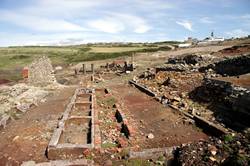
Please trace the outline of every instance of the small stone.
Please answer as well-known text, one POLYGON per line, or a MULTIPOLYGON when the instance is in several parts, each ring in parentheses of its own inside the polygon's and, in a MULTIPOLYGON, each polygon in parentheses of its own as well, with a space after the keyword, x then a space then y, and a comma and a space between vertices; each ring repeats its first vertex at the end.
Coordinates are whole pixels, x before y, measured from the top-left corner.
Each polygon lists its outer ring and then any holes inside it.
POLYGON ((61 66, 56 66, 55 69, 56 71, 61 70, 64 68, 61 66))
POLYGON ((215 146, 211 145, 210 147, 209 145, 209 149, 211 153, 213 156, 216 155, 217 151, 217 148, 215 146))
POLYGON ((185 98, 187 96, 186 93, 182 92, 180 96, 181 98, 185 98))
POLYGON ((181 100, 181 98, 179 97, 175 97, 172 99, 178 102, 182 101, 181 100))
POLYGON ((128 144, 127 140, 123 138, 119 138, 118 140, 118 144, 120 148, 121 146, 123 148, 128 146, 128 144))
POLYGON ((238 153, 240 154, 244 154, 245 152, 243 149, 239 149, 238 153))
POLYGON ((211 153, 213 156, 216 155, 217 152, 213 150, 212 149, 211 153))
POLYGON ((88 149, 87 149, 83 151, 83 155, 86 156, 88 156, 90 154, 90 150, 88 149))
POLYGON ((215 161, 217 160, 213 157, 211 156, 210 155, 209 159, 214 162, 215 161))
POLYGON ((100 152, 102 154, 106 153, 105 152, 101 147, 100 152))
POLYGON ((196 115, 200 116, 202 114, 200 112, 196 112, 195 111, 196 115))
POLYGON ((154 135, 151 133, 149 133, 147 137, 147 138, 152 139, 154 138, 154 135))
POLYGON ((19 137, 20 136, 15 136, 13 139, 13 141, 16 141, 19 137))
POLYGON ((21 166, 35 166, 36 165, 35 161, 26 161, 22 163, 21 166))
POLYGON ((104 162, 104 166, 112 166, 112 161, 111 160, 107 160, 104 162))
POLYGON ((180 145, 183 147, 185 147, 187 145, 184 143, 180 145))

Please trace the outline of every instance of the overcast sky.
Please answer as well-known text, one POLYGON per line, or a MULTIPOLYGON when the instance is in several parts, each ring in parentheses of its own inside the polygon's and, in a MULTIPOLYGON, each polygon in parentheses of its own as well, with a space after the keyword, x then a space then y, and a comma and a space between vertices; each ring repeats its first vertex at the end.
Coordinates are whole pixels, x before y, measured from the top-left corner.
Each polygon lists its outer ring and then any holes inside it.
POLYGON ((240 37, 250 35, 250 0, 87 0, 0 0, 0 46, 18 45, 57 44, 75 44, 91 42, 110 42, 114 41, 119 42, 146 42, 172 40, 183 40, 190 36, 202 39, 210 35, 211 31, 214 31, 215 36, 222 37, 240 37))

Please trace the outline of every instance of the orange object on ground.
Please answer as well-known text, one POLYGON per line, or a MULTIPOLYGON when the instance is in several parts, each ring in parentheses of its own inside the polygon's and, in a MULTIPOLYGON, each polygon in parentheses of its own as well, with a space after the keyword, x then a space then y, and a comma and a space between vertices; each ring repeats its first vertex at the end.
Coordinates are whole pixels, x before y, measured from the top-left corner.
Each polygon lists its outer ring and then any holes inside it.
POLYGON ((22 77, 24 78, 28 78, 28 73, 29 71, 27 67, 24 67, 22 70, 22 77))

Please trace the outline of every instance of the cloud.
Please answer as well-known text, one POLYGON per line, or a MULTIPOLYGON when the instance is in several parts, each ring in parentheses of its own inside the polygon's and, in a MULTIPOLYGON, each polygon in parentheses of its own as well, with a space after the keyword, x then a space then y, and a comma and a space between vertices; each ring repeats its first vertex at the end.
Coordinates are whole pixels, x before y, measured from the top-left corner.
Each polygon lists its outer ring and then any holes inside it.
POLYGON ((63 33, 48 33, 50 34, 44 33, 43 34, 37 33, 38 34, 32 33, 10 33, 12 34, 0 32, 1 39, 0 41, 0 45, 3 46, 14 46, 21 45, 19 46, 28 45, 54 45, 67 44, 64 42, 67 42, 73 44, 77 44, 84 43, 81 41, 87 37, 88 36, 84 33, 86 32, 66 32, 62 34, 63 33))
POLYGON ((210 24, 216 23, 213 21, 213 19, 212 21, 210 17, 202 17, 200 20, 201 23, 210 24))
POLYGON ((250 20, 250 14, 244 14, 246 15, 242 15, 241 18, 243 19, 250 20))
POLYGON ((41 0, 43 1, 38 1, 38 6, 47 7, 52 7, 50 6, 57 7, 61 7, 59 8, 63 7, 64 9, 71 8, 71 9, 74 8, 87 8, 96 6, 101 5, 107 1, 105 0, 98 0, 94 1, 82 0, 56 0, 50 1, 52 0, 41 0))
POLYGON ((109 13, 114 17, 116 17, 116 19, 121 20, 128 28, 132 29, 133 32, 138 33, 144 33, 148 32, 151 28, 151 26, 149 26, 146 20, 141 17, 129 14, 119 13, 109 13))
POLYGON ((193 31, 192 27, 192 23, 190 21, 184 20, 182 21, 176 21, 176 24, 183 26, 184 28, 190 31, 193 31))
POLYGON ((0 11, 1 18, 0 16, 0 21, 4 21, 7 22, 26 28, 37 31, 49 32, 54 31, 82 31, 86 30, 85 28, 81 27, 81 26, 62 19, 53 19, 42 17, 37 16, 27 15, 20 13, 11 12, 11 11, 2 10, 3 11, 0 11))
POLYGON ((150 30, 150 27, 146 25, 140 25, 139 27, 135 28, 134 32, 137 33, 145 33, 150 30))
POLYGON ((100 19, 95 20, 91 20, 87 22, 88 26, 97 30, 108 33, 118 33, 124 31, 138 33, 144 33, 148 32, 151 28, 147 23, 146 20, 140 17, 134 15, 111 12, 106 12, 105 15, 109 15, 105 17, 100 19))
POLYGON ((91 21, 90 21, 87 23, 90 27, 103 32, 110 33, 117 33, 123 31, 125 28, 122 22, 116 20, 111 18, 106 18, 102 19, 99 19, 91 21))
POLYGON ((234 30, 227 32, 226 31, 226 35, 227 35, 231 37, 245 37, 249 35, 250 35, 250 32, 249 31, 245 31, 241 29, 234 29, 234 30))
POLYGON ((135 34, 122 34, 116 35, 118 34, 101 33, 95 32, 97 33, 83 32, 68 32, 61 34, 63 33, 52 33, 48 34, 46 33, 42 34, 38 33, 39 34, 21 33, 12 33, 12 34, 0 32, 0 36, 1 38, 0 42, 0 46, 11 46, 38 45, 68 45, 77 44, 101 42, 153 42, 157 41, 166 40, 168 39, 165 34, 148 34, 140 35, 133 33, 135 34))

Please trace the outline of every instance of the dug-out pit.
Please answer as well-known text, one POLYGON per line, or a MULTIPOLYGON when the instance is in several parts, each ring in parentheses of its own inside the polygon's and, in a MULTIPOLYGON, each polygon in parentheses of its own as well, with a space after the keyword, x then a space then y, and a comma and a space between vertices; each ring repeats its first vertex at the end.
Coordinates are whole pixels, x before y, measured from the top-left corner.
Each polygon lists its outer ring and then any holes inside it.
POLYGON ((70 102, 67 106, 62 118, 59 122, 57 127, 54 132, 51 139, 46 152, 48 159, 56 159, 77 158, 82 155, 84 150, 94 148, 95 137, 94 128, 95 115, 94 112, 94 101, 93 99, 95 90, 91 89, 87 89, 79 88, 81 89, 76 89, 75 93, 72 97, 70 102))

